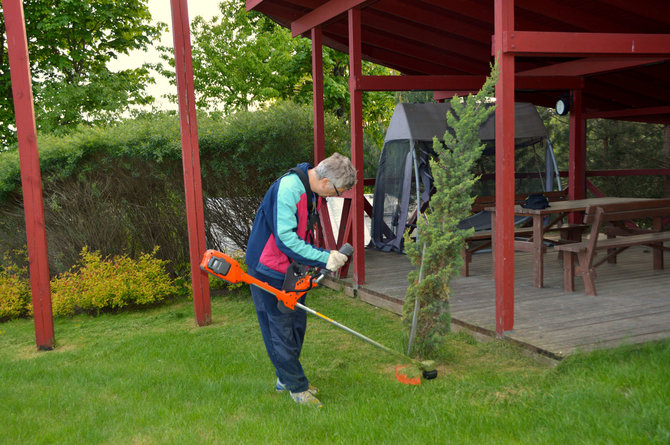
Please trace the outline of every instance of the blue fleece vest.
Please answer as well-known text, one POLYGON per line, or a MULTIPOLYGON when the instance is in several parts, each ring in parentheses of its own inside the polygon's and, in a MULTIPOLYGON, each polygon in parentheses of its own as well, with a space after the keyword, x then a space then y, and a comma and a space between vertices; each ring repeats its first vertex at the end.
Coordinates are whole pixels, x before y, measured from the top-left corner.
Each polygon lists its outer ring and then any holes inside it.
MULTIPOLYGON (((324 268, 328 259, 329 251, 310 245, 311 235, 304 240, 307 232, 308 216, 307 202, 305 189, 296 173, 289 173, 276 180, 269 188, 257 212, 247 246, 246 263, 249 269, 269 277, 283 279, 291 259, 300 264, 324 268)), ((297 166, 306 173, 312 166, 307 163, 302 163, 297 166)), ((318 197, 313 196, 315 202, 318 197)))

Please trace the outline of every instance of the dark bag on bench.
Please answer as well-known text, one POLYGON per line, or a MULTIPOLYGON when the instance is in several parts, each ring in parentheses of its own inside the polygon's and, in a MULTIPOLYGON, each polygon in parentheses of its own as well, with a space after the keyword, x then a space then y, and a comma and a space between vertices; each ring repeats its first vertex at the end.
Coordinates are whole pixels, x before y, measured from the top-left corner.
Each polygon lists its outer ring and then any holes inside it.
POLYGON ((549 207, 549 203, 547 198, 542 194, 530 194, 526 199, 524 203, 521 204, 521 207, 525 208, 536 209, 543 209, 549 207))

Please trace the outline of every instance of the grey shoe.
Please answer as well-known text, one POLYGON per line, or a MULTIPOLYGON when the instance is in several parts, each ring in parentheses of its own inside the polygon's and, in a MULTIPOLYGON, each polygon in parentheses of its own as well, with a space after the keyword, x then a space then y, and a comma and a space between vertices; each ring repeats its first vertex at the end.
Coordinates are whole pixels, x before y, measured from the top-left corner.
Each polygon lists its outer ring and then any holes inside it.
POLYGON ((291 397, 296 403, 304 405, 312 406, 316 408, 322 408, 323 404, 308 390, 296 393, 290 392, 291 397))
MULTIPOLYGON (((279 392, 283 392, 287 390, 287 389, 283 383, 278 379, 277 378, 276 387, 276 391, 279 392)), ((311 394, 315 396, 319 393, 319 388, 316 387, 310 384, 308 386, 308 390, 311 394)))

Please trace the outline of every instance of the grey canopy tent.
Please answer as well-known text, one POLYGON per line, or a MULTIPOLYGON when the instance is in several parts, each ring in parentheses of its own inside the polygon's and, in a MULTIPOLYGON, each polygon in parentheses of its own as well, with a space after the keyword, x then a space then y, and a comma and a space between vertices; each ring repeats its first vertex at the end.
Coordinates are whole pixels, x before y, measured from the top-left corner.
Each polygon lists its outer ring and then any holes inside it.
MULTIPOLYGON (((370 247, 386 251, 403 251, 403 233, 414 215, 428 204, 433 189, 429 161, 435 154, 432 147, 434 136, 441 140, 447 128, 446 116, 451 107, 449 103, 402 103, 397 105, 389 125, 380 158, 375 185, 370 247)), ((531 173, 515 180, 516 193, 535 193, 553 190, 555 176, 559 190, 561 186, 552 146, 545 127, 534 105, 527 103, 517 103, 515 107, 515 172, 531 173)), ((479 130, 479 137, 486 146, 477 168, 477 174, 494 173, 495 119, 493 113, 479 130)), ((490 216, 485 212, 479 212, 460 222, 463 228, 474 227, 476 231, 490 229, 490 216)), ((492 196, 495 191, 495 181, 482 179, 477 183, 475 193, 479 196, 492 196)))

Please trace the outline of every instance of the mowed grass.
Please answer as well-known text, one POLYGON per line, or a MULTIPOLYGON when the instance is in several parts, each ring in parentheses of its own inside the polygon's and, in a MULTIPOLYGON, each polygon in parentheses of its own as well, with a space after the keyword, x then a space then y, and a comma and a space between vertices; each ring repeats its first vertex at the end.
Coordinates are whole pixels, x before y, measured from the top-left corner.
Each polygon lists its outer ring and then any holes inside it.
MULTIPOLYGON (((439 378, 414 387, 401 384, 394 378, 397 359, 310 315, 302 361, 311 382, 321 388, 322 410, 295 405, 287 395, 274 392, 274 373, 264 348, 247 289, 212 300, 213 324, 197 328, 191 302, 179 302, 146 311, 55 320, 57 349, 47 352, 36 352, 32 319, 0 324, 0 443, 138 443, 142 444, 189 443, 340 443, 344 444, 467 443, 505 443, 550 444, 605 443, 670 443, 670 343, 665 342, 572 356, 553 368, 542 365, 516 348, 501 341, 479 342, 464 333, 452 334, 439 359, 439 378)), ((317 290, 309 294, 306 305, 396 350, 403 351, 403 330, 399 317, 329 290, 317 290)))

